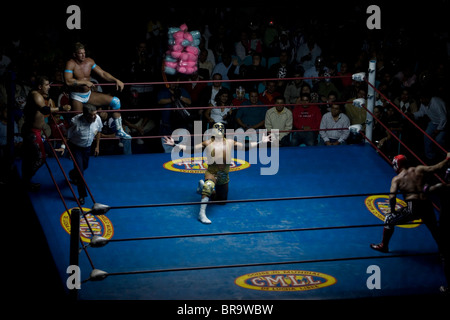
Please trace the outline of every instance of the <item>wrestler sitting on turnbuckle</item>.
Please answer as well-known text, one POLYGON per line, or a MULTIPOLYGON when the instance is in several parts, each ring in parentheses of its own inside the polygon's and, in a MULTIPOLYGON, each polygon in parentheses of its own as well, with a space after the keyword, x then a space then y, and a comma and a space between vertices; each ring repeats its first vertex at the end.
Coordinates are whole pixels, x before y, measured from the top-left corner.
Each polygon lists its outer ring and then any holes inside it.
POLYGON ((122 127, 122 120, 121 115, 118 111, 121 107, 120 98, 93 91, 95 85, 90 81, 91 77, 91 71, 93 71, 102 78, 108 81, 116 83, 116 89, 122 91, 124 87, 123 83, 109 73, 105 71, 96 64, 93 59, 86 57, 85 46, 80 43, 76 43, 74 47, 73 58, 67 61, 64 73, 65 84, 71 88, 70 96, 72 101, 73 111, 83 112, 83 104, 88 103, 98 107, 105 106, 109 106, 114 110, 113 117, 116 137, 124 139, 131 139, 131 136, 124 131, 122 127))
MULTIPOLYGON (((205 173, 204 180, 200 180, 197 190, 202 196, 200 209, 198 219, 205 224, 209 224, 212 222, 207 217, 205 212, 207 204, 211 197, 214 197, 214 200, 227 200, 228 191, 229 173, 231 161, 232 149, 235 147, 240 150, 250 149, 257 147, 259 143, 266 143, 271 141, 271 135, 264 136, 260 142, 252 142, 247 145, 230 139, 225 139, 225 126, 221 123, 215 123, 213 127, 211 139, 206 140, 194 147, 194 153, 204 148, 207 156, 207 163, 208 167, 205 173)), ((183 150, 186 150, 187 146, 182 144, 175 144, 173 138, 169 137, 164 137, 164 144, 178 147, 183 150)))

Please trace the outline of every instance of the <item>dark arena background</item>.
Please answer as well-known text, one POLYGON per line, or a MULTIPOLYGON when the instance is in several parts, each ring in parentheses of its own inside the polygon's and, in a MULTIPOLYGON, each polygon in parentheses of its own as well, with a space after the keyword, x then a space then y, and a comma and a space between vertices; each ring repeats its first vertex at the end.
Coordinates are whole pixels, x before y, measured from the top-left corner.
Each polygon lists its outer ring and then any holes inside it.
MULTIPOLYGON (((231 317, 240 318, 279 318, 300 314, 292 308, 361 317, 357 305, 364 305, 364 313, 387 314, 394 304, 402 314, 413 314, 427 305, 427 315, 438 315, 448 297, 448 284, 441 258, 449 253, 440 251, 427 227, 419 220, 395 228, 389 253, 374 252, 369 245, 381 241, 384 217, 389 209, 388 193, 395 173, 390 162, 399 153, 405 154, 412 165, 434 165, 445 159, 450 146, 449 123, 437 132, 429 131, 430 117, 416 117, 424 91, 444 103, 441 119, 448 119, 450 106, 450 51, 449 24, 450 0, 422 2, 398 1, 305 1, 284 5, 248 1, 219 3, 230 7, 213 8, 196 3, 140 1, 12 2, 3 6, 0 24, 1 191, 3 228, 9 232, 3 247, 8 251, 3 261, 8 307, 19 304, 17 315, 32 305, 36 315, 61 309, 60 316, 96 309, 152 310, 150 314, 182 319, 207 317, 215 319, 231 317), (125 83, 122 93, 92 73, 100 92, 120 98, 123 119, 130 122, 143 117, 151 123, 145 132, 133 131, 128 142, 110 136, 102 138, 99 157, 92 156, 84 177, 89 194, 83 205, 77 200, 77 190, 67 173, 74 168, 68 150, 63 157, 54 152, 65 134, 49 125, 55 115, 47 118, 46 162, 32 178, 41 185, 38 191, 30 191, 22 185, 21 121, 26 99, 38 76, 46 75, 51 83, 50 98, 57 104, 70 103, 63 73, 77 41, 85 45, 87 57, 93 58, 100 67, 125 83), (287 97, 284 106, 293 112, 293 125, 287 130, 289 142, 274 150, 274 143, 253 150, 258 155, 252 163, 252 150, 234 154, 226 205, 209 203, 206 212, 212 224, 203 224, 196 220, 201 198, 195 191, 205 169, 201 151, 176 162, 160 138, 171 134, 163 130, 167 106, 158 102, 168 83, 176 83, 190 94, 190 120, 171 122, 171 131, 182 127, 194 135, 194 119, 202 125, 200 135, 213 124, 205 117, 212 108, 205 92, 212 86, 213 70, 218 71, 228 55, 241 73, 225 71, 222 84, 230 95, 227 129, 249 128, 236 121, 246 108, 236 101, 236 88, 256 85, 262 108, 273 109, 276 95, 287 97), (199 78, 177 72, 175 76, 162 72, 169 48, 169 30, 184 24, 201 34, 212 63, 199 68, 199 78), (297 80, 309 87, 308 97, 323 119, 334 103, 349 119, 343 144, 329 147, 323 140, 327 129, 298 124, 300 100, 292 99, 287 88, 297 80), (298 54, 309 39, 320 49, 320 71, 309 73, 317 64, 306 65, 298 54), (74 248, 69 211, 81 207, 88 215, 80 220, 79 252, 74 248), (73 261, 75 251, 81 274, 81 290, 69 289, 67 283, 69 261, 73 261), (272 315, 243 314, 243 306, 274 305, 272 315), (93 215, 96 202, 112 208, 105 214, 93 215), (262 68, 255 71, 251 57, 255 51, 260 54, 262 68), (277 68, 281 54, 287 53, 287 68, 277 68), (107 242, 97 248, 92 242, 94 234, 107 242), (249 47, 243 50, 237 45, 244 33, 249 47), (273 175, 260 174, 271 165, 277 168, 273 175), (275 93, 267 91, 269 81, 276 83, 275 93), (363 107, 354 105, 357 97, 365 100, 363 107), (354 124, 362 124, 361 131, 348 130, 354 124), (355 80, 354 75, 363 73, 365 79, 355 80), (328 94, 337 96, 332 104, 328 94), (313 140, 303 139, 306 132, 313 140), (67 10, 73 4, 78 11, 67 10)), ((448 241, 448 211, 442 209, 446 195, 432 194, 431 198, 444 241, 448 241)), ((444 170, 431 177, 427 184, 444 182, 444 170)), ((65 112, 58 116, 69 124, 74 114, 65 112)), ((396 206, 407 206, 400 194, 396 206)))

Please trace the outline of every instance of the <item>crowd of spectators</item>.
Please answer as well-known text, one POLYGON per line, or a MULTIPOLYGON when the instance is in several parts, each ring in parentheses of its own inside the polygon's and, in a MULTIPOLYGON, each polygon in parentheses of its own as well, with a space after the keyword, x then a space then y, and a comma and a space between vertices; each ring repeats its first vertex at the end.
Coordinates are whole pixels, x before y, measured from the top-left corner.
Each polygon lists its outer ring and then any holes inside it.
MULTIPOLYGON (((172 9, 170 17, 151 17, 145 29, 137 30, 132 44, 124 39, 124 45, 120 44, 121 35, 116 35, 115 43, 102 43, 102 37, 78 39, 87 43, 87 56, 94 56, 98 65, 107 64, 106 68, 127 85, 124 91, 119 94, 123 109, 149 109, 179 106, 177 111, 123 112, 124 126, 132 136, 143 139, 133 139, 131 145, 112 139, 102 143, 103 153, 169 152, 158 139, 144 138, 153 135, 167 135, 180 126, 192 131, 194 121, 203 121, 203 131, 216 121, 224 122, 228 128, 294 130, 280 135, 281 146, 335 145, 361 142, 362 137, 354 137, 345 129, 352 124, 366 124, 366 110, 352 106, 353 99, 367 96, 367 84, 351 80, 352 73, 367 71, 370 60, 376 60, 376 87, 383 94, 376 96, 375 115, 391 130, 387 130, 374 120, 373 141, 390 157, 404 150, 390 132, 397 134, 418 154, 433 158, 421 133, 401 114, 387 102, 386 97, 404 111, 407 116, 426 130, 434 119, 420 107, 431 100, 448 108, 450 104, 449 49, 448 33, 438 29, 422 37, 433 38, 426 43, 416 41, 414 31, 398 24, 394 29, 370 30, 366 28, 364 11, 358 21, 340 21, 306 13, 299 18, 284 19, 286 12, 257 11, 249 9, 209 8, 203 10, 195 22, 186 19, 182 10, 172 9), (162 81, 161 68, 167 48, 167 27, 177 26, 185 21, 191 30, 199 30, 202 36, 197 73, 189 76, 168 78, 172 81, 191 80, 189 84, 174 84, 169 87, 148 83, 162 81), (99 48, 120 46, 119 59, 113 51, 99 48), (261 105, 257 107, 237 108, 242 105, 261 105), (302 77, 322 77, 319 79, 299 79, 302 77), (253 79, 249 81, 236 82, 240 79, 253 79), (182 109, 191 106, 201 109, 182 109), (205 108, 211 106, 221 107, 212 109, 205 108)), ((15 33, 0 44, 0 143, 3 147, 6 142, 7 79, 12 70, 16 76, 14 122, 16 133, 15 143, 20 146, 21 111, 37 76, 46 74, 54 85, 49 93, 58 106, 70 103, 63 78, 65 62, 71 57, 51 39, 53 34, 40 34, 38 51, 30 38, 15 33)), ((448 125, 436 124, 429 133, 445 147, 448 125)), ((56 125, 50 122, 45 136, 58 138, 52 127, 56 125)), ((99 85, 95 89, 112 94, 113 87, 99 85)), ((449 113, 443 110, 436 116, 447 118, 449 113)), ((69 114, 57 119, 64 125, 69 114)), ((107 123, 109 114, 103 113, 102 118, 107 123)), ((100 83, 103 79, 91 79, 100 83)))

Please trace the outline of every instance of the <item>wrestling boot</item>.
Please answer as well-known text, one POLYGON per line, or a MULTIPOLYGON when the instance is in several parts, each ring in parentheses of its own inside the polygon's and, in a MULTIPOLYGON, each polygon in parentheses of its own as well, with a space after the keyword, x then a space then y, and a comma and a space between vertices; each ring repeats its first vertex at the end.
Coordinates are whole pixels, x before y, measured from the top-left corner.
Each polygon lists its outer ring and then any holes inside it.
POLYGON ((200 195, 202 194, 203 184, 204 186, 204 180, 200 179, 202 180, 199 180, 198 185, 196 192, 200 195))
POLYGON ((115 134, 117 138, 126 139, 128 140, 131 139, 131 136, 124 131, 122 125, 122 121, 121 117, 117 118, 114 118, 114 123, 116 130, 115 134))
POLYGON ((209 200, 209 198, 207 197, 201 199, 202 204, 200 206, 200 210, 198 216, 199 221, 203 223, 204 224, 211 224, 211 220, 209 220, 206 216, 206 209, 207 203, 209 200))
POLYGON ((387 253, 389 252, 388 244, 393 234, 394 230, 394 228, 388 228, 384 227, 383 231, 383 235, 382 242, 378 244, 370 244, 370 247, 375 250, 380 252, 387 253))

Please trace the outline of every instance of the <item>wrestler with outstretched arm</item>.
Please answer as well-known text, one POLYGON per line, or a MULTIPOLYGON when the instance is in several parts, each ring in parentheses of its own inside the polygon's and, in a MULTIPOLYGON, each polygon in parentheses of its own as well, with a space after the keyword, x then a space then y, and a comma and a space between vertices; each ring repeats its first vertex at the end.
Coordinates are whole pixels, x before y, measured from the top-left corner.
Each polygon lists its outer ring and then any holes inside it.
MULTIPOLYGON (((449 166, 450 160, 450 153, 448 153, 446 159, 435 165, 430 166, 420 165, 416 167, 409 167, 405 155, 398 155, 394 158, 392 163, 397 175, 392 179, 389 198, 390 212, 385 217, 382 242, 378 244, 371 244, 370 247, 375 250, 386 253, 389 251, 388 246, 391 238, 394 232, 394 226, 420 218, 426 225, 439 246, 438 228, 432 203, 428 197, 428 193, 431 191, 429 186, 425 184, 425 179, 427 175, 435 173, 449 166), (396 211, 396 193, 402 192, 407 206, 396 211)), ((437 185, 432 188, 441 187, 444 185, 437 185)))
MULTIPOLYGON (((85 46, 78 42, 74 47, 73 58, 67 61, 64 73, 65 84, 70 87, 73 110, 81 113, 83 109, 83 104, 88 103, 98 107, 103 106, 109 106, 114 110, 118 110, 122 107, 119 98, 93 91, 94 85, 91 81, 91 71, 93 71, 102 78, 107 81, 116 83, 116 89, 122 91, 124 87, 123 83, 109 73, 105 71, 96 64, 93 59, 86 57, 85 46)), ((120 112, 114 112, 113 116, 117 137, 125 139, 131 139, 131 136, 126 133, 122 127, 122 120, 120 112)))
MULTIPOLYGON (((228 191, 229 175, 232 151, 235 147, 240 150, 250 149, 257 147, 259 143, 266 143, 271 141, 271 135, 264 136, 260 142, 250 142, 247 148, 245 144, 233 140, 225 138, 225 126, 221 123, 215 123, 213 127, 211 139, 206 140, 194 147, 194 153, 200 151, 205 148, 207 159, 207 163, 208 167, 205 173, 204 181, 200 179, 197 191, 202 194, 200 209, 198 219, 205 224, 210 224, 211 220, 208 219, 205 212, 209 199, 214 195, 216 200, 227 200, 228 191)), ((183 150, 186 150, 187 146, 180 144, 175 144, 173 138, 169 137, 164 137, 164 144, 178 147, 183 150)))

